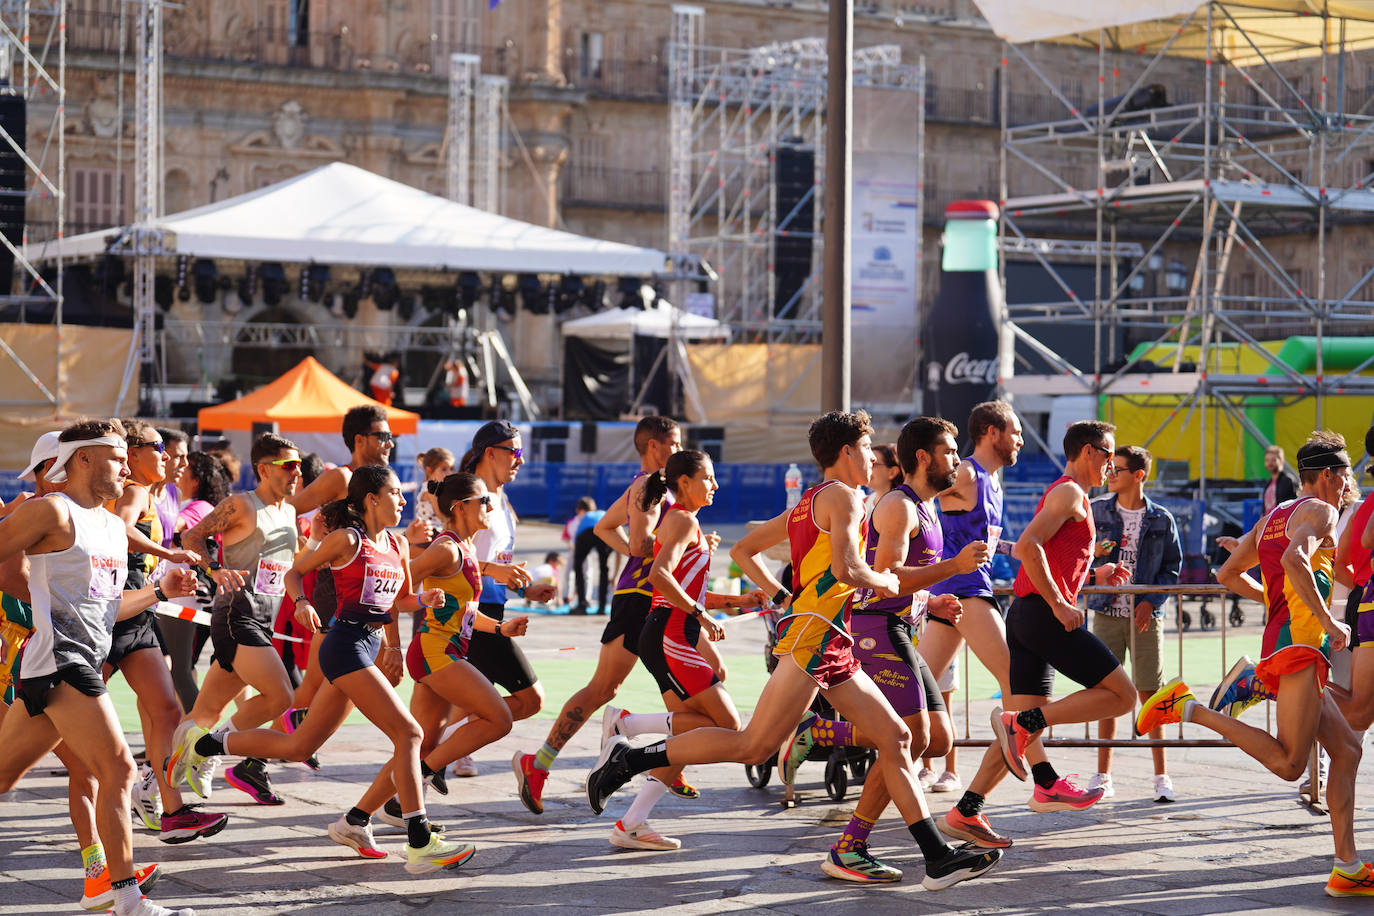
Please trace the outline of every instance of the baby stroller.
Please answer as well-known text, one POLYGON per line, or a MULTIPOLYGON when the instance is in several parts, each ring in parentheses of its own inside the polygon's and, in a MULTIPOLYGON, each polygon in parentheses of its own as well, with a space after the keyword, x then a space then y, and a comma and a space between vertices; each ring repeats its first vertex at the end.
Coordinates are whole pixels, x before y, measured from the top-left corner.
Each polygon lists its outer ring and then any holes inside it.
MULTIPOLYGON (((1217 584, 1216 570, 1225 560, 1224 552, 1218 548, 1211 557, 1203 554, 1189 554, 1184 556, 1178 583, 1185 585, 1217 584)), ((1214 628, 1218 622, 1208 607, 1214 596, 1201 597, 1199 609, 1200 628, 1205 630, 1214 628)), ((1228 619, 1231 625, 1238 627, 1244 624, 1245 617, 1237 596, 1232 596, 1228 619)), ((1180 595, 1180 608, 1181 628, 1185 632, 1191 628, 1192 618, 1188 610, 1183 610, 1180 595)), ((1218 599, 1225 614, 1226 598, 1218 599)))
MULTIPOLYGON (((860 747, 826 747, 816 746, 810 749, 806 761, 825 761, 824 786, 832 801, 841 802, 846 796, 851 780, 861 784, 876 759, 876 750, 860 747)), ((760 615, 765 624, 767 636, 764 653, 766 671, 771 675, 780 659, 772 653, 777 641, 777 626, 783 611, 769 610, 760 615)), ((775 767, 775 760, 771 759, 759 765, 745 764, 746 776, 750 785, 760 789, 768 786, 775 767)), ((837 718, 834 708, 818 693, 809 708, 823 719, 837 718)), ((790 807, 796 804, 792 786, 787 786, 783 806, 790 807)))

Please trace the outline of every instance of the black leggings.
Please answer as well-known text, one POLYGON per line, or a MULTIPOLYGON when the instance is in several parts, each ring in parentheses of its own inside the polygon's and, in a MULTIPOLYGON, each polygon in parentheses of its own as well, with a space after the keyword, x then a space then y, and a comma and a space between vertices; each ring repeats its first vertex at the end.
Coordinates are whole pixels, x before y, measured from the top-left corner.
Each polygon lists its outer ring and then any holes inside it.
POLYGON ((612 548, 596 534, 592 528, 588 528, 576 536, 574 543, 574 557, 573 562, 577 607, 586 608, 586 580, 585 563, 590 553, 595 550, 597 554, 600 576, 600 591, 599 610, 603 613, 609 613, 610 607, 608 598, 610 582, 609 570, 612 548))

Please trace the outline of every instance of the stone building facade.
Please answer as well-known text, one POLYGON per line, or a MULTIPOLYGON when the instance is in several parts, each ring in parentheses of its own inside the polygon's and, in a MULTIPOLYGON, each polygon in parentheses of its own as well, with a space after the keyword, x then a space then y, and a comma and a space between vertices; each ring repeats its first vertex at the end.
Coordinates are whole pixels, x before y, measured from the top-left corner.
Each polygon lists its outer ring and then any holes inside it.
MULTIPOLYGON (((489 10, 486 0, 221 0, 184 4, 165 13, 163 211, 175 212, 255 189, 339 159, 420 188, 443 194, 448 55, 454 52, 480 53, 482 71, 509 77, 511 126, 502 163, 506 216, 617 241, 665 247, 668 160, 666 47, 672 21, 671 0, 508 0, 489 10)), ((856 4, 855 46, 898 44, 907 63, 924 57, 929 70, 926 153, 926 300, 934 294, 939 214, 950 199, 998 196, 1002 45, 979 18, 972 0, 865 0, 856 4)), ((132 52, 121 0, 74 0, 69 4, 67 180, 69 233, 113 225, 130 217, 133 81, 128 69, 132 52)), ((704 0, 704 45, 738 47, 825 34, 825 0, 704 0)), ((554 400, 559 362, 555 317, 521 314, 503 324, 520 366, 546 400, 554 400)), ((1075 103, 1097 97, 1098 56, 1090 51, 1040 44, 1025 50, 1075 103)), ((233 316, 192 301, 173 305, 169 318, 215 322, 332 322, 340 320, 319 307, 292 298, 273 309, 256 303, 233 316)), ((1008 113, 1015 119, 1059 118, 1058 103, 1035 85, 1008 86, 1008 113)), ((1162 71, 1176 100, 1200 96, 1201 64, 1169 60, 1162 71)), ((1351 57, 1347 110, 1358 110, 1374 85, 1374 63, 1351 57)), ((1333 285, 1346 289, 1374 264, 1374 255, 1352 255, 1328 263, 1333 285)), ((1311 274, 1310 243, 1298 234, 1277 247, 1295 270, 1311 274)), ((236 369, 232 354, 206 352, 197 358, 202 380, 236 369)), ((1012 173, 1013 193, 1037 193, 1036 171, 1022 166, 1012 173)), ((1257 290, 1268 279, 1239 267, 1227 282, 1257 290)), ((1343 227, 1351 251, 1369 251, 1366 227, 1343 227)), ((1055 165, 1092 185, 1092 163, 1066 160, 1055 165)), ((1300 87, 1313 91, 1315 64, 1287 68, 1300 87)), ((31 232, 40 236, 52 216, 31 205, 31 232)), ((361 311, 353 321, 400 322, 397 314, 361 311)), ((1128 61, 1107 88, 1123 89, 1133 78, 1128 61)), ((1370 161, 1344 164, 1343 169, 1368 171, 1370 161)))

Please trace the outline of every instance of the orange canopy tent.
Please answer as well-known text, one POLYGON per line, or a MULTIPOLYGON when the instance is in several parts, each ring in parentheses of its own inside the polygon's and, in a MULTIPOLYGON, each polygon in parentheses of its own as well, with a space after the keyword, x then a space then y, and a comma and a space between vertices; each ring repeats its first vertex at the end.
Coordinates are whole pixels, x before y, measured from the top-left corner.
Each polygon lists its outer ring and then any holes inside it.
POLYGON ((228 430, 251 431, 253 424, 275 422, 282 432, 338 433, 343 415, 351 408, 361 405, 375 405, 385 409, 392 432, 399 434, 417 433, 419 414, 383 405, 342 381, 311 356, 306 359, 274 381, 239 399, 199 410, 198 421, 202 430, 228 430))

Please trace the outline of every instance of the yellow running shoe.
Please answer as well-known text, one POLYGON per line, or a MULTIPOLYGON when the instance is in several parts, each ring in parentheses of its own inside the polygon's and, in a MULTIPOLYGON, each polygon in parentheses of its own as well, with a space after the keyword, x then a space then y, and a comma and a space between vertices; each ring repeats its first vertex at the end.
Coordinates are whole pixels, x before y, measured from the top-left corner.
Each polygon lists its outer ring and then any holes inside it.
POLYGON ((1143 703, 1134 723, 1136 736, 1143 736, 1159 726, 1180 722, 1185 703, 1196 699, 1182 679, 1177 678, 1167 684, 1143 703))
POLYGON ((1347 873, 1338 866, 1334 867, 1325 888, 1327 895, 1335 897, 1374 897, 1374 868, 1367 862, 1362 864, 1360 869, 1353 874, 1347 873))
POLYGON ((406 871, 413 875, 427 874, 440 870, 451 870, 457 868, 469 860, 475 852, 475 847, 470 844, 456 844, 444 842, 439 835, 432 834, 429 842, 424 848, 418 849, 407 845, 405 849, 407 858, 406 871))

